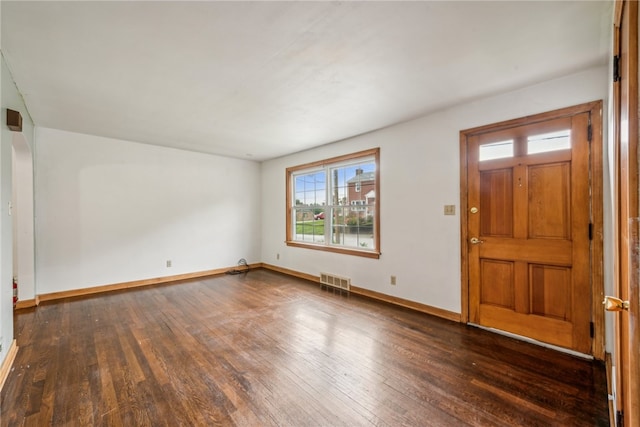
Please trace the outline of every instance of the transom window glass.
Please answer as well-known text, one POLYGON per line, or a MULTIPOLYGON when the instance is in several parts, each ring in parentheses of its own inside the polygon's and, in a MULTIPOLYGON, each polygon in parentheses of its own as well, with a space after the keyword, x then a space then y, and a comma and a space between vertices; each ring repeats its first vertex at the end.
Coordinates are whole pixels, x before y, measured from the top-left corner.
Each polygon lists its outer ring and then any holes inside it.
POLYGON ((378 173, 377 169, 379 150, 375 149, 287 169, 287 204, 288 208, 287 227, 287 245, 299 246, 379 258, 378 173))
POLYGON ((507 140, 505 141, 495 142, 493 143, 481 145, 479 149, 479 161, 493 160, 496 159, 512 157, 514 156, 514 140, 507 140))
POLYGON ((552 151, 571 149, 571 130, 565 130, 554 132, 531 136, 527 137, 527 154, 534 154, 552 151))

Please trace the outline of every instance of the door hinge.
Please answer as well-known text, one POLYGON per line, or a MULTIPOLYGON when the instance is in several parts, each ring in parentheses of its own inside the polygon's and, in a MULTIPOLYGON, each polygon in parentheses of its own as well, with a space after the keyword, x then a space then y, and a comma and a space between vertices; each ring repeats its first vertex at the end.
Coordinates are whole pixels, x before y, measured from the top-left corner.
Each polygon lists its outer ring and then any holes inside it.
POLYGON ((595 327, 593 322, 590 322, 589 326, 590 334, 590 338, 594 338, 595 334, 595 327))
POLYGON ((593 240, 593 224, 591 223, 589 223, 588 230, 588 236, 590 241, 593 240))
POLYGON ((616 426, 619 427, 623 427, 624 425, 624 415, 623 411, 619 410, 617 411, 616 412, 616 426))
POLYGON ((617 82, 621 80, 620 71, 620 55, 615 55, 613 58, 613 82, 617 82))

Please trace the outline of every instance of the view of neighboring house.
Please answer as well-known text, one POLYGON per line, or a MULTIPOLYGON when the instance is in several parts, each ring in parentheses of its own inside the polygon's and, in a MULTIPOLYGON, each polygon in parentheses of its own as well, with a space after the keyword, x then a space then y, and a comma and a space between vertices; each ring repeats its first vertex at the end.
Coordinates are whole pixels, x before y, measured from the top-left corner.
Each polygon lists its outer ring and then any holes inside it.
POLYGON ((376 195, 375 182, 375 172, 365 172, 361 169, 356 169, 356 176, 347 181, 348 188, 347 197, 347 204, 351 206, 351 216, 353 216, 355 212, 358 217, 362 219, 372 214, 370 211, 375 202, 376 195))

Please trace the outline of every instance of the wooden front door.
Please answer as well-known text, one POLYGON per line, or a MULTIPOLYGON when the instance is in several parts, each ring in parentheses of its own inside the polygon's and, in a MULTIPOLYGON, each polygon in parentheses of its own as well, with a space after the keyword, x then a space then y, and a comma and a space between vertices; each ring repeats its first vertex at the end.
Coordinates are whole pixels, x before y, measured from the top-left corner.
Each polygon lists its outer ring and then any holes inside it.
POLYGON ((614 168, 616 179, 615 233, 616 239, 616 270, 617 296, 628 304, 626 308, 616 313, 616 329, 614 337, 617 393, 616 398, 618 425, 633 426, 640 426, 640 326, 639 243, 640 223, 638 168, 638 3, 634 1, 621 1, 616 3, 614 18, 614 54, 617 58, 616 71, 614 78, 613 118, 615 163, 614 168))
POLYGON ((465 232, 468 274, 468 318, 471 323, 504 331, 586 354, 592 354, 592 301, 591 238, 593 234, 591 192, 590 143, 593 133, 592 121, 600 118, 600 102, 464 132, 467 165, 465 232))

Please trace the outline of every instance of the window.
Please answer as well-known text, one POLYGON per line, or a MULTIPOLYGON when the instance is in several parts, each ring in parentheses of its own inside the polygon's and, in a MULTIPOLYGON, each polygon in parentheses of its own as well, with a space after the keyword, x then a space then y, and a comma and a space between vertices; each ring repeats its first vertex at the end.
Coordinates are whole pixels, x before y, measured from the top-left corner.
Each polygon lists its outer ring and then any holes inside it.
POLYGON ((479 149, 479 161, 483 161, 504 158, 513 157, 514 153, 514 140, 508 140, 487 144, 481 145, 479 149))
POLYGON ((534 154, 552 151, 571 149, 571 132, 569 128, 567 130, 531 136, 528 137, 527 142, 527 154, 534 154))
POLYGON ((365 205, 366 200, 352 200, 351 203, 352 206, 351 209, 352 212, 359 212, 366 211, 366 207, 365 207, 361 205, 365 205), (357 207, 360 206, 362 207, 357 207))
POLYGON ((379 232, 379 149, 374 149, 293 167, 287 168, 287 232, 286 241, 288 245, 375 258, 379 258, 380 253, 379 232))

